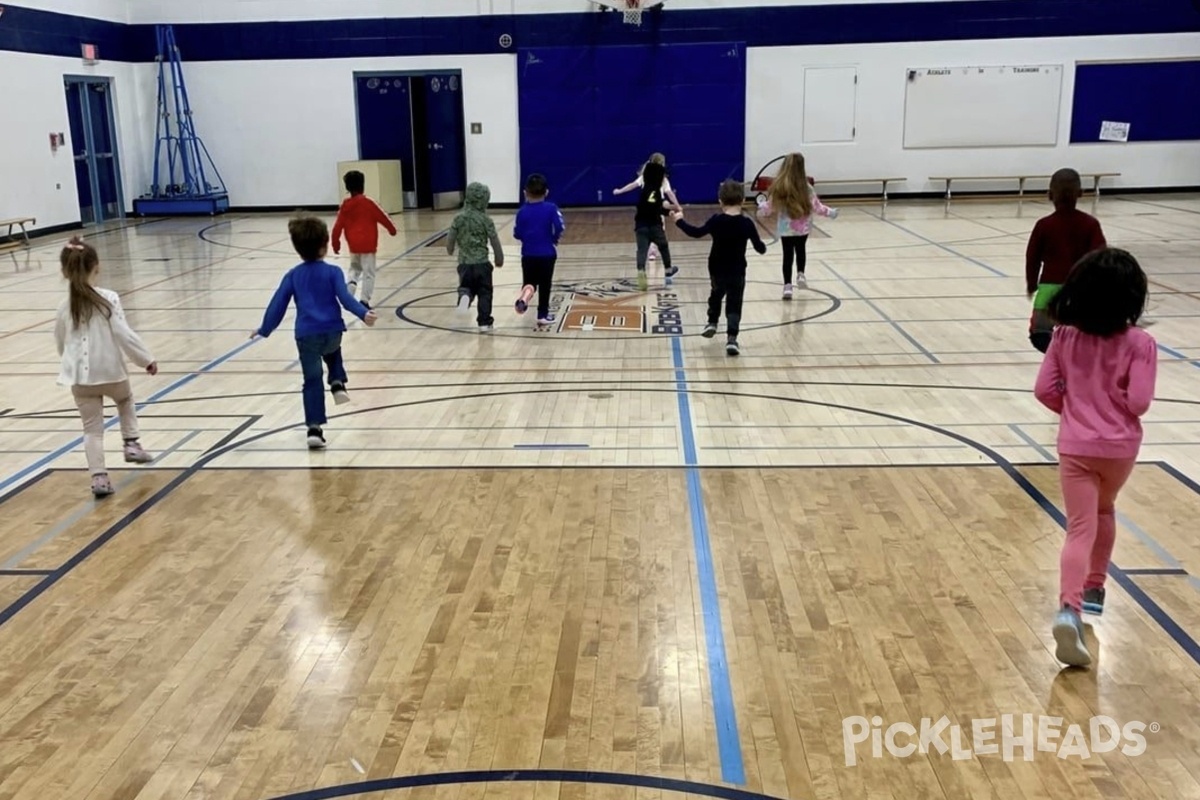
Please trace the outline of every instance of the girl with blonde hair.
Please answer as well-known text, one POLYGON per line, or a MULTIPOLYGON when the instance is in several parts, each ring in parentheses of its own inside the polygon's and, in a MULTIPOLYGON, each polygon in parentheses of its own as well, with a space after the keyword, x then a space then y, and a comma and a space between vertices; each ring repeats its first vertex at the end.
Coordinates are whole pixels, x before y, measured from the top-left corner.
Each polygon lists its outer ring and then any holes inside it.
POLYGON ((806 173, 804 156, 797 152, 786 156, 765 197, 759 200, 760 215, 777 214, 777 235, 783 248, 783 275, 784 281, 783 300, 793 299, 793 264, 796 268, 796 282, 801 289, 806 288, 806 245, 814 213, 836 220, 838 210, 823 205, 806 173))

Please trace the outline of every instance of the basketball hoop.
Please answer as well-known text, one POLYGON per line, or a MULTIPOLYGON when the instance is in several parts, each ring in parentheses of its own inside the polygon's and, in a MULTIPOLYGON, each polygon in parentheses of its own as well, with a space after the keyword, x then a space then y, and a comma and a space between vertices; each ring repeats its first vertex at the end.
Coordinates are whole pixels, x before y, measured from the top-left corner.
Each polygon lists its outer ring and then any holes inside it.
POLYGON ((625 0, 625 6, 623 12, 623 19, 625 24, 641 26, 642 18, 643 9, 641 0, 625 0))
POLYGON ((665 0, 591 0, 592 4, 600 11, 612 11, 621 13, 623 21, 626 25, 638 26, 642 24, 645 12, 662 7, 665 0))

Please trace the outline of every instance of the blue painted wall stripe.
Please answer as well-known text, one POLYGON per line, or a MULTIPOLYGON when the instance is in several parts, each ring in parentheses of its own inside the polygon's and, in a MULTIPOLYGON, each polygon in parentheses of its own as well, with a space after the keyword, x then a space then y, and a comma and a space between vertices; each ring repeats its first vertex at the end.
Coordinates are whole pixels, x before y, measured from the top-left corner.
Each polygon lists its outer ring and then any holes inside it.
MULTIPOLYGON (((515 52, 517 48, 556 46, 590 47, 648 42, 660 44, 742 40, 748 46, 810 45, 1147 34, 1200 31, 1200 9, 1186 0, 1139 0, 1135 14, 1126 0, 1091 0, 1082 14, 1077 0, 951 0, 944 2, 910 2, 706 9, 666 9, 660 14, 650 13, 643 27, 623 26, 619 15, 587 13, 495 15, 452 17, 230 22, 174 25, 178 42, 186 61, 308 59, 515 52), (510 50, 500 46, 500 37, 506 34, 514 39, 510 50)), ((78 58, 80 42, 97 42, 104 60, 150 62, 154 60, 154 26, 117 23, 7 5, 0 31, 0 49, 78 58)))
POLYGON ((745 771, 734 703, 723 631, 718 590, 705 509, 691 414, 681 343, 679 337, 671 337, 672 356, 677 386, 677 399, 683 442, 688 498, 704 624, 709 676, 722 776, 726 783, 742 786, 745 782, 745 771))

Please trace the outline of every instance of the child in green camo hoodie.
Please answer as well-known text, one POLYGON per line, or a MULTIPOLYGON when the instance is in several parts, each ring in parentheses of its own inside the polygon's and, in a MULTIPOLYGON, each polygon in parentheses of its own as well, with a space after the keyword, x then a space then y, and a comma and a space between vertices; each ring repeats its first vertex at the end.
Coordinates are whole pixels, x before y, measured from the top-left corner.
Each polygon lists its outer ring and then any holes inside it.
POLYGON ((494 222, 486 213, 491 191, 483 184, 474 181, 466 188, 464 208, 455 218, 449 230, 446 249, 452 256, 458 248, 458 268, 459 282, 457 307, 460 313, 468 313, 472 300, 477 300, 477 323, 481 332, 492 331, 494 322, 492 315, 493 283, 492 279, 493 267, 489 260, 488 245, 490 241, 495 257, 495 268, 503 267, 504 257, 494 222))

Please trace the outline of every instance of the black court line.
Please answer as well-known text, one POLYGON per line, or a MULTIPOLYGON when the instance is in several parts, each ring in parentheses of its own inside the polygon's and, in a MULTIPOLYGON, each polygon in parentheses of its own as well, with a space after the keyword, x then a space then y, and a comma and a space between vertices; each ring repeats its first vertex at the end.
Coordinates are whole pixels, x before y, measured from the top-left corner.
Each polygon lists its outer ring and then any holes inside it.
MULTIPOLYGON (((220 449, 210 451, 94 539, 73 557, 0 612, 0 627, 122 531, 216 459, 245 445, 304 426, 292 424, 257 433, 239 441, 231 441, 220 449)), ((689 395, 748 398, 805 405, 867 415, 906 424, 941 435, 970 447, 999 467, 1033 501, 1065 531, 1067 517, 1019 469, 996 450, 959 433, 928 423, 885 412, 829 402, 769 395, 710 390, 696 390, 689 387, 686 391, 689 395)), ((1160 606, 1136 584, 1131 575, 1110 562, 1109 574, 1180 647, 1195 663, 1200 664, 1200 645, 1160 606)), ((442 397, 403 402, 350 411, 331 418, 340 419, 392 409, 460 400, 552 393, 578 393, 578 389, 556 389, 512 390, 448 398, 442 397)), ((651 393, 679 394, 680 388, 645 388, 630 390, 651 393)))
MULTIPOLYGON (((724 378, 704 379, 689 379, 689 383, 734 386, 774 386, 858 388, 971 391, 988 393, 1033 394, 1032 387, 1009 387, 908 383, 789 380, 773 380, 724 378)), ((355 387, 355 393, 389 391, 494 387, 509 387, 515 385, 513 381, 472 381, 451 383, 418 383, 355 387)), ((294 389, 263 392, 207 395, 145 401, 141 404, 147 408, 172 404, 234 400, 257 397, 274 397, 298 394, 294 389)), ((576 386, 603 389, 607 387, 624 387, 632 385, 675 384, 673 379, 607 379, 552 381, 540 380, 539 385, 547 387, 576 386)), ((78 412, 75 408, 64 408, 9 415, 9 419, 74 419, 78 412)), ((242 418, 240 414, 198 414, 193 415, 185 414, 155 414, 163 418, 242 418)), ((1200 406, 1200 399, 1156 397, 1152 402, 1194 406, 1200 406)), ((1000 428, 1005 423, 997 423, 1000 428)))
POLYGON ((26 481, 15 486, 2 495, 0 495, 0 505, 2 505, 15 497, 48 477, 51 471, 47 470, 38 474, 26 481))
POLYGON ((1172 576, 1186 576, 1189 574, 1185 569, 1177 568, 1144 568, 1140 569, 1130 569, 1124 570, 1125 575, 1138 576, 1153 576, 1157 575, 1172 576))
POLYGON ((53 570, 27 569, 0 569, 0 576, 7 577, 14 577, 45 576, 51 574, 53 570))
POLYGON ((1167 462, 1161 461, 1152 462, 1158 467, 1194 493, 1200 496, 1200 484, 1167 462))
MULTIPOLYGON (((277 797, 271 800, 324 800, 421 787, 486 783, 504 784, 553 782, 632 787, 681 794, 689 794, 725 800, 780 800, 770 796, 728 786, 704 784, 684 780, 642 775, 592 771, 519 769, 513 770, 468 771, 395 777, 302 791, 277 797)), ((529 797, 535 793, 530 788, 529 797)))
MULTIPOLYGON (((406 302, 395 309, 395 315, 401 320, 418 327, 477 337, 483 336, 507 339, 533 339, 553 343, 577 343, 581 341, 628 341, 668 339, 672 336, 668 334, 642 333, 630 333, 611 335, 589 333, 585 335, 564 337, 530 330, 508 332, 504 329, 497 329, 482 335, 475 327, 455 327, 423 322, 409 316, 407 309, 428 300, 456 294, 458 290, 448 290, 428 294, 406 302)), ((842 299, 832 294, 809 286, 807 291, 824 297, 831 302, 829 306, 819 312, 783 322, 744 327, 742 331, 761 331, 814 321, 836 312, 842 306, 842 299)), ((658 294, 671 292, 670 285, 661 288, 653 287, 645 292, 630 291, 626 296, 631 300, 639 295, 645 296, 645 306, 628 306, 631 311, 644 312, 647 324, 652 325, 655 317, 654 309, 658 294)), ((592 283, 609 283, 620 285, 627 281, 622 278, 597 277, 587 282, 592 283)), ((553 289, 557 293, 570 292, 570 285, 564 286, 560 284, 553 289)), ((677 308, 685 304, 673 299, 670 307, 677 308)), ((676 277, 675 282, 681 282, 689 279, 676 277)), ((700 337, 698 332, 685 337, 700 337)), ((769 283, 764 281, 748 281, 748 283, 769 283)))

